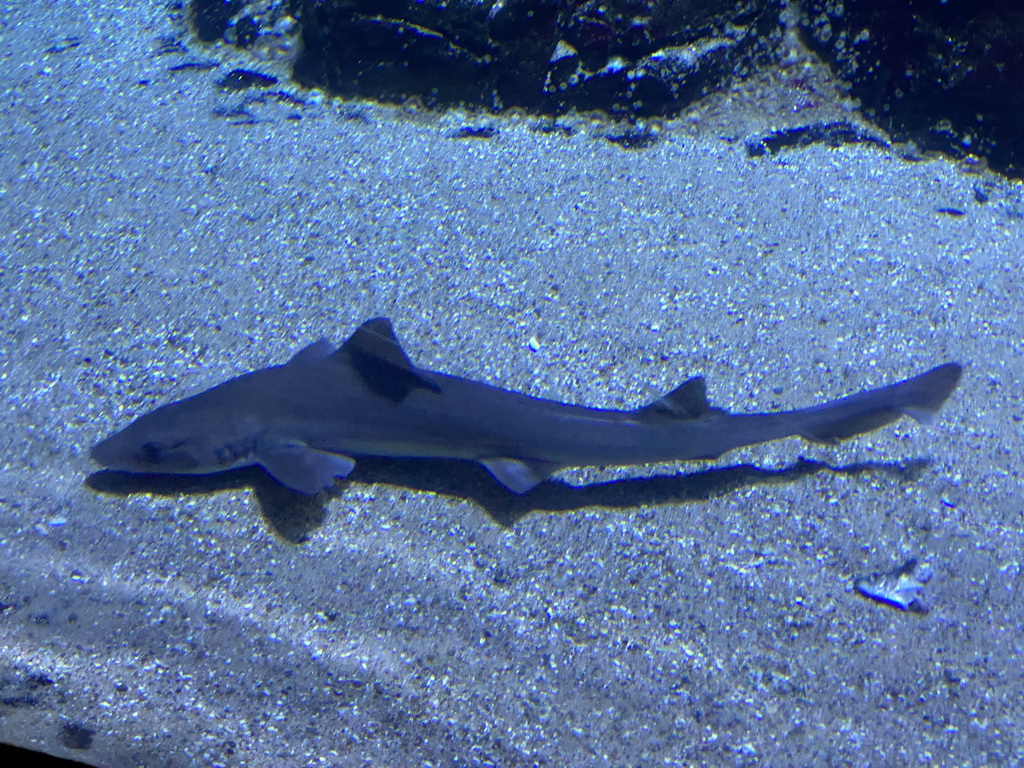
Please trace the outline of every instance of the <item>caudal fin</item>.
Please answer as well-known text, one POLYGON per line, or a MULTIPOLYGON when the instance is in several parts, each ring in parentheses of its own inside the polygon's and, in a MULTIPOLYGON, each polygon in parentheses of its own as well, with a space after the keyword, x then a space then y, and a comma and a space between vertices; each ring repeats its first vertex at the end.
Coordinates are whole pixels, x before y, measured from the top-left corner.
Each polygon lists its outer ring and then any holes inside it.
POLYGON ((958 384, 962 373, 962 366, 954 362, 937 367, 918 376, 884 387, 856 394, 815 407, 798 411, 804 422, 799 430, 800 436, 815 442, 831 444, 884 426, 906 414, 920 423, 929 423, 958 384))

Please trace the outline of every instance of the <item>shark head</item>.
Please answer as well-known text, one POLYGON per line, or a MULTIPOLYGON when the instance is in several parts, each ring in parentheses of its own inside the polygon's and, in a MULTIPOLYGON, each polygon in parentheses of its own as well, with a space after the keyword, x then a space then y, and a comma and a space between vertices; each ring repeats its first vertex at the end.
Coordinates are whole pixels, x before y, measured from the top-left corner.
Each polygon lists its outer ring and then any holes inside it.
POLYGON ((201 474, 216 472, 252 463, 249 453, 240 442, 231 438, 237 431, 224 424, 222 415, 206 413, 204 408, 186 407, 187 400, 166 405, 139 418, 120 431, 97 443, 90 451, 91 459, 107 469, 132 473, 201 474))

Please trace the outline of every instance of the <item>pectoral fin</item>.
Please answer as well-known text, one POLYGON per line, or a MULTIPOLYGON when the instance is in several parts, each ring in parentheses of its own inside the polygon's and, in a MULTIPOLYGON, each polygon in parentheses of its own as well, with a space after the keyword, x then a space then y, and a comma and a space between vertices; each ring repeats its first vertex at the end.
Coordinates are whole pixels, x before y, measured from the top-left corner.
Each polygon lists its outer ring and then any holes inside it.
POLYGON ((520 460, 508 458, 487 458, 479 461, 500 483, 516 494, 523 494, 529 491, 552 474, 562 468, 558 465, 550 462, 527 460, 520 460))
POLYGON ((355 462, 347 456, 316 450, 300 444, 280 444, 261 449, 256 455, 257 462, 277 481, 287 487, 307 495, 312 495, 332 485, 335 478, 347 476, 355 466, 355 462))

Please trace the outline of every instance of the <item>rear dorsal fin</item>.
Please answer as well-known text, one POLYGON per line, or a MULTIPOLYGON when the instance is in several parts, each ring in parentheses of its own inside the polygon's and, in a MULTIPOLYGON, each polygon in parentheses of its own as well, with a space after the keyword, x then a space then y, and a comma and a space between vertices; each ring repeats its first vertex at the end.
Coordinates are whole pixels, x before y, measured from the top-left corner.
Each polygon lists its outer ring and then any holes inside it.
POLYGON ((695 377, 688 380, 678 387, 654 402, 635 411, 635 415, 648 419, 697 419, 711 412, 722 412, 717 409, 712 409, 709 405, 706 393, 706 384, 703 377, 695 377))
POLYGON ((415 368, 397 340, 390 320, 383 318, 374 318, 361 325, 345 343, 332 355, 332 359, 350 365, 359 375, 371 391, 396 403, 401 402, 413 389, 420 388, 440 394, 440 387, 415 368))

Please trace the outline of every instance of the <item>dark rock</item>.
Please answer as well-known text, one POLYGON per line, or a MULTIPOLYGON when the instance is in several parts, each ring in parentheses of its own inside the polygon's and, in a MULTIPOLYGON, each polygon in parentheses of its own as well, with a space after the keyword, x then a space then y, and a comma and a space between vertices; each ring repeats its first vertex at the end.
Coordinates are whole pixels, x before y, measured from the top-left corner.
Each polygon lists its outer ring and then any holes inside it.
POLYGON ((747 156, 755 157, 776 153, 785 149, 802 147, 814 144, 822 144, 833 147, 848 144, 868 143, 884 147, 889 146, 883 139, 868 132, 859 126, 848 122, 815 123, 771 132, 766 135, 746 141, 747 156))
POLYGON ((636 127, 632 127, 626 130, 608 133, 603 137, 608 141, 625 149, 630 150, 645 149, 655 145, 659 141, 659 136, 657 132, 647 129, 636 127))
POLYGON ((235 37, 237 45, 244 48, 249 48, 256 42, 262 31, 262 26, 257 19, 250 16, 246 16, 238 20, 235 26, 235 37))
POLYGON ((550 120, 547 120, 530 125, 531 130, 537 133, 544 134, 556 134, 566 137, 570 137, 576 134, 576 129, 570 125, 566 125, 550 120))
POLYGON ((275 77, 244 69, 235 69, 217 81, 217 86, 225 90, 234 91, 255 88, 268 88, 274 85, 279 81, 275 77))
POLYGON ((560 0, 292 0, 252 2, 193 0, 191 18, 201 40, 219 39, 243 47, 257 46, 262 35, 280 34, 282 20, 297 19, 300 50, 294 60, 293 75, 299 83, 349 97, 362 97, 397 102, 415 98, 429 107, 461 105, 495 111, 517 107, 548 115, 575 110, 596 110, 629 117, 670 114, 720 86, 772 48, 767 40, 778 27, 780 0, 614 0, 571 2, 560 0))
POLYGON ((967 2, 864 0, 843 3, 832 0, 806 0, 801 25, 807 44, 825 58, 840 77, 850 81, 852 95, 859 99, 866 114, 887 130, 896 140, 911 140, 926 150, 938 150, 959 157, 971 154, 985 156, 993 167, 1018 177, 1024 170, 1024 30, 1024 5, 1018 0, 975 0, 967 2))
POLYGON ((488 139, 497 135, 498 131, 494 126, 463 126, 450 134, 449 138, 460 139, 474 138, 475 139, 488 139))
POLYGON ((213 42, 223 38, 230 25, 230 19, 245 7, 246 0, 212 0, 205 2, 193 2, 190 7, 190 21, 199 39, 204 42, 213 42))
POLYGON ((168 67, 168 72, 208 71, 212 69, 216 69, 219 65, 216 61, 207 60, 205 61, 189 61, 168 67))
POLYGON ((78 750, 85 750, 91 748, 95 730, 88 727, 82 724, 69 722, 64 724, 61 729, 60 738, 62 744, 69 749, 78 750))

